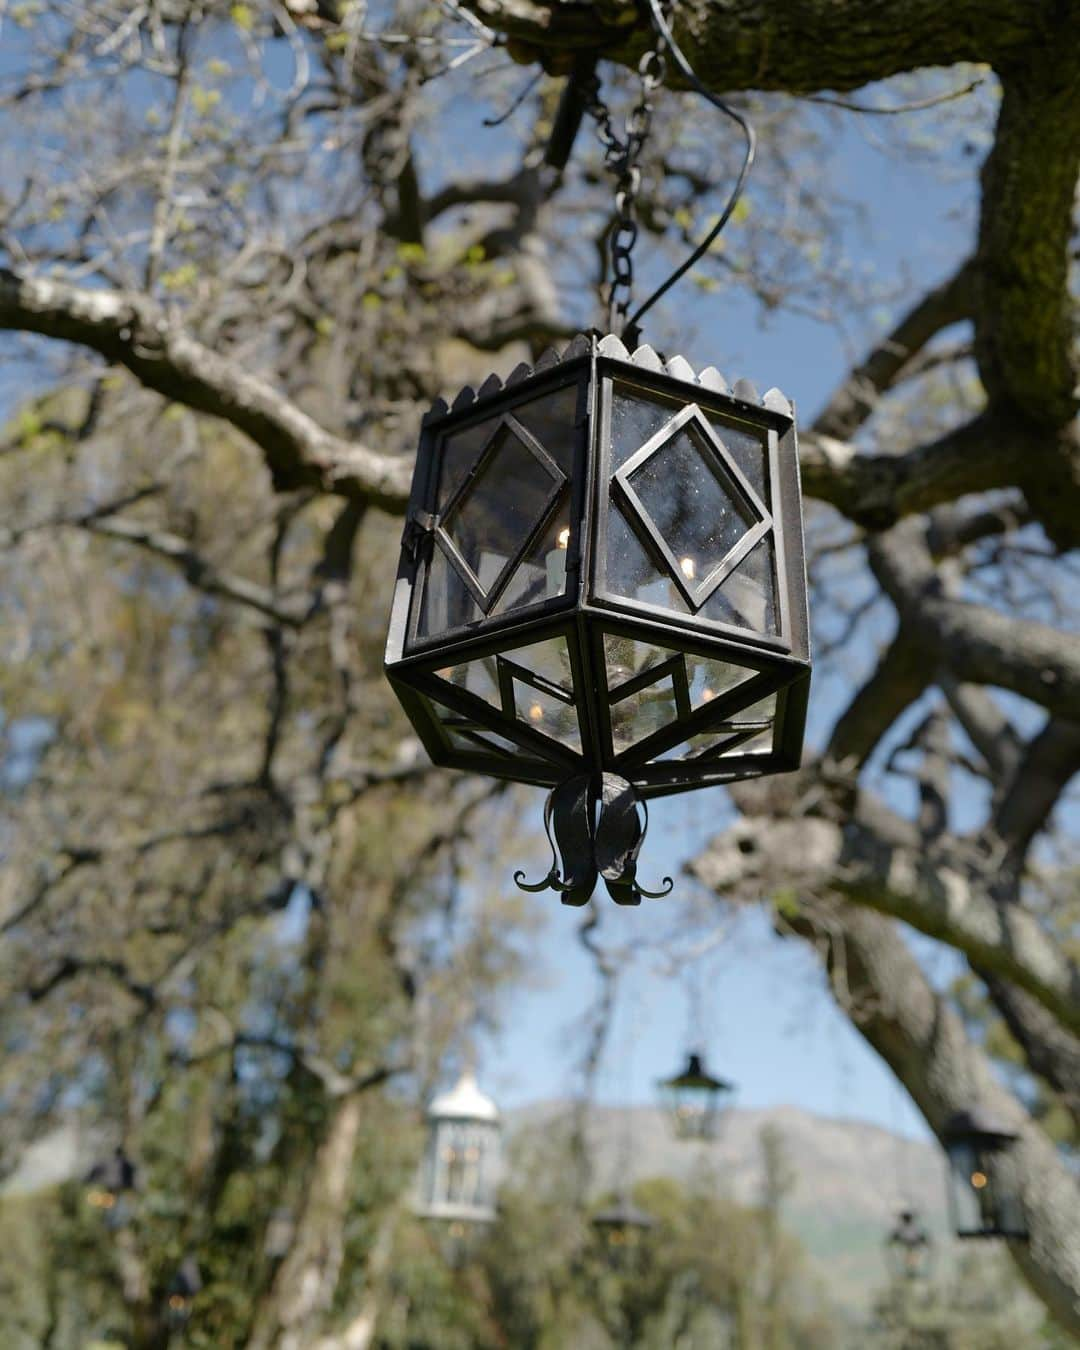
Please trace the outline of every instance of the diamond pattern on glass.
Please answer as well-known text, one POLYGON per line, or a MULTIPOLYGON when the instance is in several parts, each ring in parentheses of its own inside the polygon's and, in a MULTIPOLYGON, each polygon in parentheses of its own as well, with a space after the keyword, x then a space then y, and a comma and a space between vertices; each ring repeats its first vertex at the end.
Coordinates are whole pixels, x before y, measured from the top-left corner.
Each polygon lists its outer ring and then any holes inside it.
POLYGON ((664 559, 671 579, 692 609, 696 612, 771 528, 771 518, 762 501, 695 404, 687 405, 619 468, 614 477, 628 506, 648 534, 651 548, 664 559))
POLYGON ((510 414, 505 414, 498 422, 473 470, 468 474, 437 527, 436 539, 484 612, 489 612, 511 576, 520 555, 527 550, 552 508, 566 481, 564 472, 526 428, 510 414))
POLYGON ((563 489, 542 530, 536 535, 520 560, 491 611, 494 615, 522 608, 564 595, 567 587, 567 564, 572 532, 569 520, 569 490, 563 489))
POLYGON ((714 659, 677 651, 615 634, 605 633, 603 638, 606 675, 609 694, 613 751, 618 754, 693 713, 755 677, 755 671, 714 659))
MULTIPOLYGON (((569 648, 565 637, 557 636, 489 657, 476 658, 430 670, 430 676, 481 701, 490 711, 473 704, 469 713, 452 712, 433 702, 439 719, 458 736, 474 742, 473 749, 514 747, 514 723, 580 754, 582 743, 569 648)), ((543 757, 535 748, 530 753, 535 757, 543 757)))
POLYGON ((417 623, 417 636, 430 637, 456 629, 481 620, 484 616, 473 595, 459 574, 450 564, 444 552, 434 547, 426 570, 419 616, 417 623))
POLYGON ((778 631, 778 614, 773 541, 769 536, 756 545, 704 603, 700 612, 702 617, 765 634, 775 635, 778 631))

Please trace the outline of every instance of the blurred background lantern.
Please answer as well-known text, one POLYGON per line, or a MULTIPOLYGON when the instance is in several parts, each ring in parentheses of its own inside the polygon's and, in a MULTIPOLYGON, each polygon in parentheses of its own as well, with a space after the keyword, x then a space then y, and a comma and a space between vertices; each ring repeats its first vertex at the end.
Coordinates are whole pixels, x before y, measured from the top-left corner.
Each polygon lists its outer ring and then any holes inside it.
POLYGON ((625 1192, 621 1192, 614 1204, 592 1215, 591 1223, 602 1257, 607 1265, 614 1270, 626 1271, 640 1263, 645 1253, 645 1245, 649 1232, 655 1225, 655 1220, 648 1213, 632 1203, 625 1192))
POLYGON ((175 1328, 185 1325, 191 1316, 192 1302, 202 1288, 202 1279, 198 1264, 193 1256, 189 1254, 185 1257, 169 1282, 166 1293, 168 1323, 175 1328))
POLYGON ((891 1277, 895 1282, 925 1280, 930 1274, 933 1252, 932 1239, 914 1208, 904 1208, 899 1213, 895 1224, 885 1240, 885 1256, 891 1277))
POLYGON ((703 1056, 696 1052, 690 1052, 683 1070, 658 1083, 662 1103, 670 1114, 676 1136, 682 1139, 710 1140, 716 1137, 725 1109, 730 1103, 734 1089, 733 1084, 710 1074, 705 1067, 703 1056))
POLYGON ((953 1115, 941 1135, 948 1159, 950 1211, 956 1236, 960 1238, 1003 1237, 1025 1240, 1028 1234, 1018 1187, 1018 1179, 1014 1163, 1014 1150, 1018 1135, 984 1109, 977 1107, 953 1115))
POLYGON ((103 1212, 110 1227, 117 1227, 126 1222, 129 1216, 130 1204, 129 1197, 136 1187, 136 1168, 121 1146, 117 1146, 110 1157, 94 1165, 85 1178, 87 1204, 103 1212))
POLYGON ((499 1158, 500 1130, 499 1114, 494 1102, 480 1091, 472 1072, 466 1071, 451 1090, 434 1098, 428 1110, 428 1142, 422 1173, 418 1211, 424 1218, 462 1225, 490 1223, 496 1217, 495 1196, 499 1158))
POLYGON ((800 758, 810 674, 801 506, 793 409, 777 389, 761 398, 745 380, 731 388, 713 368, 696 374, 681 356, 665 362, 648 346, 630 354, 617 337, 578 336, 563 353, 461 393, 451 408, 438 403, 425 420, 406 525, 386 655, 387 673, 434 762, 548 787, 576 780, 588 786, 549 807, 567 876, 554 867, 548 879, 572 903, 584 903, 600 872, 620 902, 637 903, 633 866, 642 831, 630 824, 625 802, 797 767, 800 758), (620 792, 619 809, 608 812, 614 836, 605 847, 603 811, 620 792))

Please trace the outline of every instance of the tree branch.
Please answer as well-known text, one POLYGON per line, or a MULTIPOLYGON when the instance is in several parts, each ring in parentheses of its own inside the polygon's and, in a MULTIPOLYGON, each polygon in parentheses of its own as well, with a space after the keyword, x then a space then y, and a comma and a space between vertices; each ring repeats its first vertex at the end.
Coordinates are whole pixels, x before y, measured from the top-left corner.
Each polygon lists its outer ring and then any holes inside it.
POLYGON ((996 973, 1025 989, 1074 1035, 1080 1033, 1080 972, 1027 909, 992 899, 989 885, 980 885, 961 865, 953 865, 944 851, 926 855, 908 822, 901 822, 912 839, 909 845, 883 836, 883 832, 855 817, 842 824, 819 817, 780 817, 749 816, 719 838, 692 865, 693 874, 712 888, 727 895, 751 897, 781 891, 815 895, 837 894, 857 905, 894 917, 964 953, 973 965, 996 973))
POLYGON ((330 434, 271 385, 171 325, 164 311, 144 296, 115 291, 81 288, 61 280, 19 275, 0 268, 0 328, 33 332, 81 345, 130 370, 143 384, 172 400, 229 422, 259 445, 278 491, 307 487, 363 500, 392 512, 402 512, 407 501, 413 466, 407 459, 382 454, 330 434))
POLYGON ((835 725, 826 752, 827 757, 839 763, 862 764, 870 755, 881 738, 900 714, 923 693, 933 673, 926 660, 925 652, 902 627, 882 656, 870 679, 861 687, 835 725))
POLYGON ((972 265, 966 262, 954 275, 925 295, 849 375, 831 397, 812 425, 812 433, 844 440, 852 437, 874 412, 880 396, 901 378, 910 362, 933 337, 945 328, 970 316, 974 293, 972 265))
POLYGON ((1043 439, 1034 437, 1030 428, 1012 424, 1007 418, 982 413, 971 421, 924 446, 899 454, 860 455, 852 444, 812 431, 800 437, 800 464, 805 495, 828 502, 848 518, 872 532, 888 528, 898 520, 969 493, 1013 486, 1016 480, 1018 463, 1035 442, 1042 447, 1043 439))
MULTIPOLYGON (((763 0, 684 0, 674 17, 676 36, 704 84, 715 90, 772 89, 811 94, 824 90, 848 91, 898 73, 959 62, 993 62, 1047 32, 1060 8, 1050 0, 1034 0, 1020 7, 1008 0, 956 0, 945 7, 936 0, 893 0, 892 4, 859 0, 790 0, 781 7, 763 0)), ((468 7, 490 27, 511 37, 510 53, 520 60, 540 59, 554 73, 565 72, 567 52, 592 48, 627 64, 637 60, 652 34, 640 9, 614 0, 586 4, 557 0, 468 0, 468 7)))
POLYGON ((901 620, 924 646, 933 651, 938 665, 948 670, 958 681, 994 685, 1018 693, 1068 721, 1080 721, 1080 646, 1072 636, 1035 621, 1018 618, 945 595, 917 522, 905 522, 870 545, 870 559, 875 575, 896 606, 901 620))
POLYGON ((1067 784, 1080 769, 1080 725, 1053 718, 1028 745, 1008 783, 995 814, 993 825, 996 833, 1007 844, 1014 868, 1019 869, 1034 837, 1043 827, 1067 784))
POLYGON ((280 624, 294 628, 299 627, 303 621, 303 612, 289 609, 278 604, 270 590, 240 577, 220 571, 194 550, 186 540, 167 531, 154 529, 124 518, 113 517, 108 519, 88 519, 77 522, 81 528, 98 535, 132 544, 177 566, 191 586, 205 593, 218 596, 251 608, 280 624))

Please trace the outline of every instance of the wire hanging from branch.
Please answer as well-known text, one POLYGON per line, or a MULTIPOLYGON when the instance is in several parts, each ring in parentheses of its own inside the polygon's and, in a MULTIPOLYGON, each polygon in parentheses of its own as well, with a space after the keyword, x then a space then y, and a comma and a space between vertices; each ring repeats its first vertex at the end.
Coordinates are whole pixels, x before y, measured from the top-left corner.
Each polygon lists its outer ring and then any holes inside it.
POLYGON ((734 186, 720 217, 706 236, 691 253, 627 320, 624 331, 634 331, 642 318, 708 251, 729 220, 741 196, 756 154, 756 135, 752 126, 744 116, 702 83, 675 38, 658 0, 647 0, 654 28, 667 47, 680 71, 692 88, 740 127, 745 143, 743 160, 734 186))

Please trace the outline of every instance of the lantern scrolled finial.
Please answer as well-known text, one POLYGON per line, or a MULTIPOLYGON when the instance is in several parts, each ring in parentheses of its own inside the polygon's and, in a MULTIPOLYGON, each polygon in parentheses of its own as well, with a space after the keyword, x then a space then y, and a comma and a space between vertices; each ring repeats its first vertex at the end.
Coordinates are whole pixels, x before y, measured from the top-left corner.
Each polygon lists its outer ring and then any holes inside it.
POLYGON ((539 883, 528 883, 522 870, 515 873, 515 881, 521 890, 535 893, 549 888, 561 893, 564 904, 580 906, 589 902, 598 880, 602 877, 613 900, 622 905, 638 905, 642 898, 658 899, 669 895, 673 887, 673 878, 664 876, 661 889, 653 891, 643 888, 636 879, 637 858, 647 830, 648 818, 647 807, 629 782, 611 772, 576 776, 555 787, 548 795, 544 813, 545 828, 552 850, 553 864, 548 874, 539 883))

